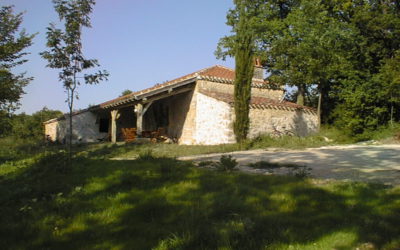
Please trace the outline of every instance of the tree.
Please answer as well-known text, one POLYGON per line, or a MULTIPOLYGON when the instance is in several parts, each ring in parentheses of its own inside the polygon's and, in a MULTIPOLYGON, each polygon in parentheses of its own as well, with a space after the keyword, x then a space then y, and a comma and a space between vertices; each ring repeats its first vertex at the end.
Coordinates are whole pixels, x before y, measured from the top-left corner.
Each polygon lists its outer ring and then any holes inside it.
POLYGON ((246 138, 249 127, 249 105, 251 94, 251 80, 253 76, 253 64, 255 56, 264 59, 267 45, 271 40, 274 35, 274 31, 277 29, 275 21, 285 17, 293 4, 297 1, 288 1, 274 0, 270 1, 264 0, 237 0, 235 3, 235 8, 230 10, 227 15, 227 24, 232 26, 233 34, 220 39, 217 49, 215 53, 217 57, 224 59, 228 56, 235 57, 236 69, 234 96, 235 100, 234 104, 235 110, 235 115, 234 130, 237 142, 241 142, 246 138))
POLYGON ((22 58, 29 53, 23 51, 32 44, 32 41, 35 35, 29 35, 23 30, 17 33, 23 20, 22 13, 14 14, 12 6, 3 6, 0 10, 0 121, 0 134, 5 135, 10 128, 9 117, 20 105, 19 100, 24 93, 23 89, 33 78, 29 77, 25 77, 25 73, 15 74, 12 72, 13 68, 28 61, 22 58))
POLYGON ((53 0, 54 7, 59 16, 60 20, 64 25, 64 31, 58 28, 52 23, 47 29, 47 47, 51 50, 42 52, 41 56, 48 61, 47 67, 60 69, 59 78, 63 85, 67 93, 67 100, 69 111, 69 134, 68 132, 69 157, 71 157, 71 149, 73 134, 72 120, 74 100, 77 98, 77 88, 81 83, 83 77, 84 84, 98 84, 101 80, 106 80, 109 74, 105 70, 90 74, 86 74, 82 77, 79 74, 83 71, 91 68, 100 66, 96 59, 86 59, 83 54, 82 49, 82 28, 91 28, 90 18, 90 14, 95 3, 95 0, 53 0))
POLYGON ((62 111, 55 110, 51 110, 44 106, 41 110, 36 112, 31 115, 28 115, 24 113, 19 114, 12 117, 12 135, 17 138, 26 139, 44 140, 44 133, 43 122, 51 119, 55 117, 59 117, 63 115, 62 111))
MULTIPOLYGON (((319 98, 317 107, 320 119, 324 122, 336 124, 352 135, 361 134, 392 121, 400 120, 398 113, 400 91, 397 82, 398 69, 397 65, 400 48, 400 4, 395 0, 362 0, 358 1, 344 0, 255 0, 246 3, 246 10, 250 10, 257 4, 258 10, 249 22, 247 28, 253 32, 255 44, 254 53, 260 56, 269 73, 269 80, 277 84, 297 87, 297 102, 302 105, 308 90, 318 90, 319 98)), ((237 33, 220 39, 216 53, 217 57, 234 56, 238 44, 237 33)), ((235 29, 238 25, 240 14, 237 8, 228 12, 227 23, 235 29)))
POLYGON ((120 97, 133 93, 131 90, 127 89, 123 91, 122 90, 120 97))
POLYGON ((400 107, 400 50, 395 52, 392 58, 385 59, 383 62, 380 73, 376 77, 375 82, 383 82, 387 84, 387 88, 384 89, 387 91, 384 96, 389 97, 390 107, 390 122, 392 127, 395 115, 398 121, 400 115, 400 111, 399 113, 400 107))
POLYGON ((337 104, 333 113, 334 123, 360 139, 369 139, 369 132, 393 120, 399 121, 400 117, 398 112, 399 104, 398 97, 400 93, 395 76, 399 74, 399 68, 395 66, 398 62, 398 51, 400 51, 400 3, 394 0, 384 1, 375 0, 352 2, 345 0, 338 0, 331 9, 336 9, 335 14, 343 21, 354 27, 354 32, 357 36, 357 45, 350 49, 351 55, 351 64, 355 73, 341 80, 338 84, 334 93, 337 99, 337 104))
POLYGON ((236 38, 234 50, 235 64, 234 99, 235 120, 233 128, 237 142, 241 142, 246 139, 249 128, 249 107, 251 95, 251 85, 254 72, 254 34, 249 25, 253 16, 255 16, 255 6, 251 6, 251 1, 245 0, 236 0, 235 3, 238 16, 237 15, 238 20, 237 25, 234 26, 235 38, 236 38))
POLYGON ((311 0, 307 1, 301 1, 299 6, 293 9, 282 22, 286 25, 275 38, 268 52, 269 59, 274 62, 270 68, 275 72, 280 72, 272 75, 270 80, 295 86, 298 88, 297 103, 301 105, 305 105, 305 98, 306 90, 311 86, 315 85, 319 93, 319 99, 317 107, 319 120, 321 120, 321 113, 322 105, 329 105, 329 102, 323 102, 323 96, 327 97, 327 91, 341 76, 350 74, 352 68, 348 56, 348 49, 355 45, 355 40, 353 28, 331 16, 326 6, 319 0, 311 0))

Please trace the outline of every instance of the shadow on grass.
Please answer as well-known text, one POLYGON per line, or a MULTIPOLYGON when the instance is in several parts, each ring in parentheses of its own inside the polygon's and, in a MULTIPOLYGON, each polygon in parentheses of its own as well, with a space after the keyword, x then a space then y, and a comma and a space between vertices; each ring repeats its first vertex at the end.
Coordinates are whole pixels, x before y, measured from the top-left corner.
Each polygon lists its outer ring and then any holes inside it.
POLYGON ((235 173, 226 173, 194 168, 191 164, 167 158, 129 161, 112 161, 101 159, 75 158, 69 172, 62 171, 65 159, 59 154, 52 154, 39 160, 30 167, 19 170, 0 179, 0 241, 6 249, 148 249, 272 249, 287 248, 290 244, 301 248, 309 246, 328 249, 348 249, 367 243, 377 248, 395 249, 400 246, 400 203, 400 193, 398 189, 389 189, 383 185, 361 184, 341 184, 319 187, 298 179, 289 177, 258 176, 235 173))

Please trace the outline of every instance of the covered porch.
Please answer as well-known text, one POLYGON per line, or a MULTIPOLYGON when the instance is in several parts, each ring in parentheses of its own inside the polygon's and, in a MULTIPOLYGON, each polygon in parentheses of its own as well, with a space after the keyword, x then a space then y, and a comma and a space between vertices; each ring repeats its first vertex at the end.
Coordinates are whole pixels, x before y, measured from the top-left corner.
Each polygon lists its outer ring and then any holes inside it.
POLYGON ((108 130, 110 141, 114 143, 121 141, 132 142, 140 138, 148 138, 154 142, 168 140, 171 142, 176 142, 181 138, 184 128, 184 126, 187 121, 194 90, 194 84, 191 84, 173 89, 171 88, 161 92, 149 93, 142 96, 135 96, 131 100, 106 107, 105 110, 109 116, 108 130))

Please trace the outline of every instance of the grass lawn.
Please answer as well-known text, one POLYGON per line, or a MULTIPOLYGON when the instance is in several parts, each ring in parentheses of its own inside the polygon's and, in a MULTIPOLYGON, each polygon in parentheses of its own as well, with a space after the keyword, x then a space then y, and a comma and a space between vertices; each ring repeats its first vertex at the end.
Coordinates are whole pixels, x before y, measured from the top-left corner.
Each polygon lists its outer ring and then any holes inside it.
MULTIPOLYGON (((114 149, 120 155, 125 147, 93 147, 89 150, 77 153, 72 162, 72 167, 64 170, 65 159, 61 153, 32 154, 29 158, 0 161, 0 240, 2 249, 250 249, 379 249, 400 249, 400 188, 373 184, 351 183, 335 183, 316 185, 310 181, 293 177, 248 175, 235 172, 221 172, 198 168, 187 162, 180 162, 170 158, 154 158, 144 153, 140 159, 129 161, 110 161, 114 149)), ((181 152, 187 149, 176 146, 181 152)))

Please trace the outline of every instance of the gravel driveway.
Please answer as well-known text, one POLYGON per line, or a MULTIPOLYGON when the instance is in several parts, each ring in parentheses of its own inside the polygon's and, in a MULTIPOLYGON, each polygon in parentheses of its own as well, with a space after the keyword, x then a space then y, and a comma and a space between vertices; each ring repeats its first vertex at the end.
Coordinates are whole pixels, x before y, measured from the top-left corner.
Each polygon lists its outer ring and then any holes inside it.
MULTIPOLYGON (((333 146, 300 150, 267 149, 262 150, 238 151, 224 154, 231 155, 238 161, 240 171, 264 174, 269 174, 267 170, 256 169, 248 167, 248 163, 254 163, 260 161, 266 161, 276 163, 290 163, 310 167, 311 176, 318 179, 326 179, 377 182, 393 185, 400 185, 400 145, 396 144, 390 144, 386 145, 361 145, 333 146)), ((179 160, 206 161, 218 161, 222 154, 210 154, 208 155, 203 155, 180 157, 179 160)), ((283 168, 276 173, 286 173, 283 168)))

